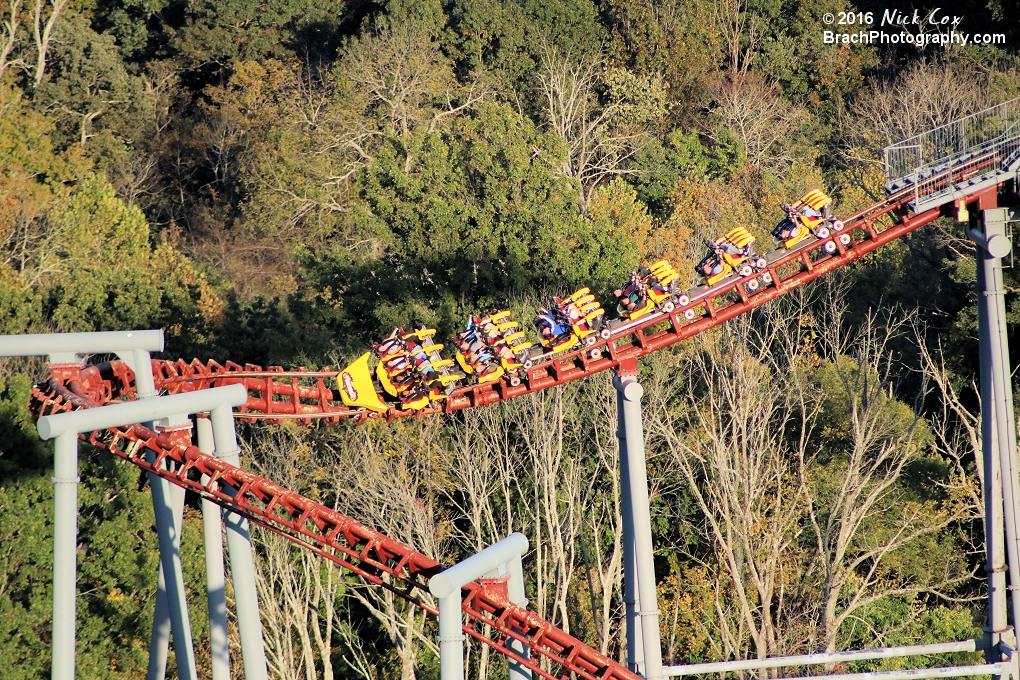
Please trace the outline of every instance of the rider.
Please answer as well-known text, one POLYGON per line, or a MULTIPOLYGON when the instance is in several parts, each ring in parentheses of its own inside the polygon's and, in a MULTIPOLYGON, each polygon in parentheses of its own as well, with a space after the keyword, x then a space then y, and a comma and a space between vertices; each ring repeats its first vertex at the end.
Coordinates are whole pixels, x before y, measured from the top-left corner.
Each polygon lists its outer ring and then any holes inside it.
POLYGON ((714 276, 723 272, 725 267, 724 255, 741 256, 746 257, 750 255, 751 249, 751 242, 747 243, 741 248, 726 240, 721 243, 709 242, 708 243, 715 257, 706 261, 703 265, 699 273, 706 277, 714 276))
POLYGON ((626 312, 633 312, 643 303, 647 295, 649 287, 642 275, 643 267, 636 271, 632 272, 628 283, 621 289, 614 290, 614 295, 618 300, 621 309, 626 312))
POLYGON ((543 339, 551 342, 568 334, 569 331, 567 325, 563 322, 562 315, 553 312, 545 308, 541 308, 535 321, 535 325, 543 339))

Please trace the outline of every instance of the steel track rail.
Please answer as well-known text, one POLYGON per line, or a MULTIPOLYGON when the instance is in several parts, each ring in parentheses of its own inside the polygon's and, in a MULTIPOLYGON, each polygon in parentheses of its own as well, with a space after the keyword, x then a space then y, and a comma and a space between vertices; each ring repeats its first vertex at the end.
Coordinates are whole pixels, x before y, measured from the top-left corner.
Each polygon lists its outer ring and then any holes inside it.
MULTIPOLYGON (((382 587, 435 616, 437 611, 428 592, 428 578, 445 568, 427 556, 347 516, 249 472, 219 460, 169 432, 156 432, 139 424, 82 435, 82 439, 180 487, 189 490, 276 533, 360 576, 366 583, 382 587), (146 461, 146 450, 156 453, 154 462, 146 461)), ((463 590, 463 610, 470 621, 462 627, 465 633, 531 669, 537 676, 551 680, 565 680, 573 676, 591 680, 639 680, 639 676, 528 610, 509 601, 505 582, 492 579, 468 584, 463 590), (508 639, 518 640, 532 650, 531 660, 520 657, 506 644, 508 639), (542 669, 541 660, 545 660, 552 671, 542 669)), ((53 378, 33 391, 32 407, 37 416, 100 406, 84 383, 53 378)))
MULTIPOLYGON (((215 362, 153 360, 153 368, 157 386, 169 394, 239 383, 250 391, 247 404, 235 412, 238 418, 276 422, 294 420, 304 423, 322 419, 334 423, 350 417, 362 422, 369 418, 383 418, 389 421, 397 417, 455 411, 486 405, 557 386, 615 368, 721 324, 847 264, 933 221, 941 213, 938 207, 919 214, 908 214, 907 204, 915 194, 908 188, 851 216, 841 231, 823 240, 812 240, 778 257, 767 266, 773 282, 757 290, 749 291, 746 286, 751 277, 731 277, 706 292, 701 291, 687 307, 668 313, 654 312, 615 331, 609 339, 552 358, 530 368, 521 384, 512 387, 507 380, 458 387, 447 399, 421 411, 402 410, 394 405, 383 415, 344 406, 334 386, 339 371, 271 368, 215 362), (699 310, 691 320, 684 317, 686 310, 699 310), (852 241, 845 246, 838 237, 847 234, 852 241)), ((102 365, 91 370, 100 372, 112 370, 102 365)))

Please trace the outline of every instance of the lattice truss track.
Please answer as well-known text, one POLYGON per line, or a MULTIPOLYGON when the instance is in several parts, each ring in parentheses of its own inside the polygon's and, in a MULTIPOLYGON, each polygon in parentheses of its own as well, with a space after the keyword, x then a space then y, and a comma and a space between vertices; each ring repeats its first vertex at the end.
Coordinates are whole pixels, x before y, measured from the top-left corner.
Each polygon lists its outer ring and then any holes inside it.
MULTIPOLYGON (((628 364, 649 353, 691 337, 757 307, 853 261, 933 221, 941 214, 938 207, 919 214, 909 214, 908 204, 915 192, 906 189, 847 218, 841 231, 825 239, 812 241, 773 260, 767 268, 772 283, 755 291, 748 291, 743 278, 732 277, 683 309, 668 313, 654 312, 613 332, 611 337, 530 367, 522 384, 513 387, 505 378, 492 383, 462 386, 437 405, 419 411, 403 410, 394 405, 384 415, 343 405, 336 390, 337 371, 325 369, 319 371, 297 370, 230 363, 153 360, 153 370, 157 387, 169 394, 240 383, 245 385, 249 393, 248 403, 237 412, 241 417, 271 421, 294 420, 306 423, 316 418, 334 422, 344 418, 363 420, 377 416, 389 421, 397 417, 455 411, 489 404, 556 386, 628 364), (685 317, 686 310, 701 310, 690 319, 685 317)), ((988 197, 994 204, 994 188, 988 197)))
MULTIPOLYGON (((414 412, 391 407, 385 415, 344 407, 334 389, 338 371, 286 370, 247 365, 154 360, 155 385, 166 394, 243 383, 250 396, 236 416, 250 420, 310 422, 319 419, 336 422, 343 418, 394 418, 482 406, 570 382, 623 365, 630 366, 644 355, 693 336, 759 306, 855 260, 935 220, 941 208, 911 215, 908 206, 914 190, 904 190, 846 219, 844 229, 826 239, 814 241, 773 260, 768 267, 771 284, 751 292, 740 277, 721 283, 687 308, 702 310, 689 319, 682 310, 666 313, 657 312, 619 329, 609 339, 531 367, 521 385, 513 386, 504 381, 458 388, 441 406, 414 412)), ((360 576, 368 583, 384 588, 437 616, 426 580, 444 568, 436 561, 336 511, 200 451, 177 431, 155 432, 141 424, 83 435, 84 440, 273 531, 360 576), (154 463, 145 461, 145 450, 155 452, 154 463)), ((483 580, 463 588, 463 609, 468 619, 464 632, 545 678, 638 679, 637 675, 531 612, 508 601, 505 581, 483 580), (531 649, 532 660, 523 660, 508 647, 506 639, 516 639, 531 649)), ((114 361, 86 367, 79 364, 51 365, 51 379, 33 391, 33 409, 38 416, 101 405, 135 397, 134 375, 126 363, 114 361)), ((982 207, 995 207, 995 187, 967 198, 982 207)))
MULTIPOLYGON (((439 614, 428 592, 427 579, 444 569, 438 562, 340 513, 260 477, 219 460, 169 432, 156 432, 140 424, 82 435, 82 439, 248 519, 353 572, 372 585, 382 587, 435 616, 439 614), (146 461, 147 449, 156 453, 153 463, 146 461)), ((531 669, 536 676, 552 680, 574 676, 588 680, 639 679, 624 667, 530 611, 509 601, 505 582, 494 579, 469 584, 462 590, 463 610, 468 617, 465 633, 531 669), (508 638, 517 639, 531 650, 532 660, 524 660, 507 646, 508 638), (539 666, 540 659, 547 659, 551 672, 539 666)), ((33 390, 33 409, 39 416, 100 406, 102 401, 134 390, 123 374, 109 373, 84 382, 56 377, 33 390)))

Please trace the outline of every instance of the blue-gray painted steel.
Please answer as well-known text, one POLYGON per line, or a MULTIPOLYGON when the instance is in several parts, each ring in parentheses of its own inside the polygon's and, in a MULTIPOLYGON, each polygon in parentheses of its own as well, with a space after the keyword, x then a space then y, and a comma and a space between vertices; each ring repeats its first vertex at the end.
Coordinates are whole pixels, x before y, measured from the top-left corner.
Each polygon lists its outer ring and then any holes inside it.
POLYGON ((20 335, 0 337, 0 357, 57 355, 59 360, 73 361, 76 354, 99 353, 108 353, 133 350, 160 351, 164 349, 163 330, 134 330, 126 331, 20 335))
POLYGON ((442 598, 452 593, 458 593, 463 586, 494 571, 512 559, 521 557, 528 550, 529 544, 527 537, 520 533, 514 533, 509 536, 435 575, 429 580, 429 590, 434 596, 442 598))
MULTIPOLYGON (((1016 448, 1016 436, 1003 291, 1001 259, 982 249, 979 252, 979 283, 983 288, 979 307, 984 306, 987 324, 982 334, 987 335, 981 346, 988 348, 988 360, 991 379, 993 406, 991 416, 994 422, 995 439, 1001 471, 1006 551, 1010 581, 1013 586, 1010 591, 1015 626, 1020 603, 1020 534, 1017 524, 1020 494, 1016 448)), ((1013 211, 1001 208, 983 211, 984 239, 989 242, 995 236, 1005 235, 1005 222, 1013 211)))
MULTIPOLYGON (((179 680, 197 680, 197 675, 180 553, 180 528, 182 524, 184 497, 184 489, 170 485, 167 480, 151 473, 149 476, 159 543, 160 559, 159 577, 164 586, 165 610, 160 613, 158 605, 154 623, 154 629, 150 647, 149 680, 161 680, 165 675, 168 639, 164 635, 166 631, 164 621, 170 622, 179 680)), ((155 462, 155 452, 149 451, 146 459, 151 463, 155 462)))
POLYGON ((52 655, 51 680, 75 680, 76 575, 78 502, 77 497, 78 470, 77 461, 77 433, 69 432, 57 437, 55 444, 55 464, 53 481, 55 486, 54 529, 52 655))
MULTIPOLYGON (((269 680, 255 577, 253 553, 249 531, 248 520, 232 512, 225 512, 223 516, 233 587, 244 671, 246 680, 269 680)), ((213 409, 210 413, 216 457, 233 466, 240 467, 240 451, 237 444, 235 427, 232 410, 224 405, 213 409)))
POLYGON ((221 405, 240 406, 247 401, 247 389, 242 385, 232 385, 167 396, 119 403, 102 407, 62 413, 39 418, 37 427, 42 439, 49 439, 66 432, 82 433, 139 423, 148 422, 181 414, 190 414, 209 411, 221 405))
MULTIPOLYGON (((510 578, 507 584, 508 590, 508 596, 511 602, 525 608, 528 603, 526 595, 521 557, 518 557, 509 561, 505 566, 510 578)), ((515 660, 508 658, 508 680, 532 680, 532 671, 515 660)), ((510 635, 506 640, 507 647, 524 659, 530 659, 530 647, 510 635)))
POLYGON ((666 676, 680 676, 771 669, 795 666, 805 666, 899 657, 966 652, 971 652, 985 648, 986 641, 972 639, 963 641, 923 645, 906 646, 791 656, 670 666, 665 669, 666 676))
MULTIPOLYGON (((515 533, 434 576, 429 580, 429 590, 439 600, 439 618, 440 680, 464 680, 462 614, 461 589, 469 583, 483 577, 509 573, 508 595, 513 603, 525 604, 521 558, 529 547, 528 539, 523 534, 515 533)), ((531 672, 518 664, 510 664, 509 669, 514 680, 530 680, 531 672)))
POLYGON ((622 535, 623 568, 624 576, 623 593, 625 608, 625 625, 627 644, 627 668, 633 672, 643 675, 644 671, 643 653, 641 635, 637 614, 639 608, 634 543, 633 513, 631 505, 629 468, 627 454, 627 441, 623 397, 617 397, 617 435, 619 446, 622 535))
MULTIPOLYGON (((986 662, 998 662, 1001 657, 995 648, 1007 627, 1006 598, 1006 570, 1003 516, 1003 484, 997 438, 989 325, 989 306, 992 297, 985 295, 985 266, 978 265, 975 285, 978 292, 978 308, 982 450, 984 508, 985 512, 986 568, 988 591, 988 624, 985 630, 987 638, 985 657, 986 662)), ((979 240, 976 250, 976 261, 981 264, 986 254, 979 240)))
MULTIPOLYGON (((230 680, 227 621, 227 612, 225 594, 225 573, 223 555, 223 538, 220 506, 203 499, 202 504, 204 542, 210 634, 212 680, 230 680)), ((199 449, 208 454, 213 455, 215 451, 212 426, 208 418, 197 418, 197 436, 199 449)), ((208 483, 208 475, 203 475, 202 484, 208 483)))
POLYGON ((656 680, 663 677, 659 624, 651 529, 646 463, 640 400, 643 394, 643 389, 633 376, 625 376, 614 379, 614 385, 623 404, 631 508, 633 521, 634 547, 639 608, 638 615, 641 631, 646 680, 656 680))
POLYGON ((984 675, 1005 675, 1011 671, 1011 663, 994 664, 903 670, 867 672, 854 674, 838 674, 819 676, 789 676, 785 680, 817 680, 821 678, 828 680, 919 680, 929 678, 969 677, 984 675))

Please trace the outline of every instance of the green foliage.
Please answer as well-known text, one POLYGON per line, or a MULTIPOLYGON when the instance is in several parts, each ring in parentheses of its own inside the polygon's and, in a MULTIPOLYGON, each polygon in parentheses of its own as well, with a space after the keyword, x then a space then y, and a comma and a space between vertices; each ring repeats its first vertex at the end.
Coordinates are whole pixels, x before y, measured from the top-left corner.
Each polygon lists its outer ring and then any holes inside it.
POLYGON ((254 0, 231 0, 225 3, 200 0, 186 4, 184 24, 173 34, 172 45, 189 67, 214 73, 238 60, 252 60, 287 57, 304 52, 324 57, 330 56, 330 47, 335 45, 338 24, 344 5, 301 0, 275 0, 267 3, 254 0))
POLYGON ((0 431, 6 433, 0 446, 0 484, 24 474, 32 474, 52 465, 52 456, 49 446, 44 445, 39 439, 33 418, 29 410, 29 401, 31 393, 31 381, 26 374, 16 374, 5 380, 0 380, 0 431))
POLYGON ((307 259, 307 270, 322 307, 328 305, 337 315, 333 322, 379 332, 394 325, 414 323, 437 324, 450 332, 468 307, 497 305, 511 293, 539 288, 559 289, 593 282, 605 286, 634 261, 635 244, 627 234, 579 214, 574 184, 554 171, 565 153, 559 142, 505 105, 483 104, 471 116, 458 119, 446 134, 425 134, 417 142, 410 170, 404 144, 393 138, 381 146, 373 163, 359 174, 355 185, 363 205, 351 222, 366 233, 387 233, 387 252, 379 259, 356 260, 342 244, 307 259))
POLYGON ((66 203, 51 214, 54 233, 53 250, 54 267, 65 275, 53 283, 45 302, 47 312, 57 329, 64 331, 99 330, 142 327, 160 300, 149 270, 148 226, 139 208, 126 206, 115 194, 112 187, 100 177, 94 175, 85 178, 71 193, 66 203))
POLYGON ((0 660, 6 677, 16 680, 42 677, 49 670, 50 648, 45 642, 49 638, 52 615, 52 569, 53 557, 51 521, 53 497, 53 487, 46 474, 33 474, 16 480, 6 479, 0 486, 0 540, 5 547, 0 553, 0 660))
MULTIPOLYGON (((84 446, 80 454, 78 582, 77 671, 81 676, 115 680, 134 678, 145 674, 159 556, 149 489, 140 488, 137 468, 84 446)), ((52 520, 53 486, 48 473, 32 473, 0 484, 0 539, 5 548, 0 557, 0 658, 5 664, 4 678, 37 678, 48 670, 50 654, 49 631, 52 608, 52 520)), ((200 518, 186 519, 182 544, 182 559, 189 592, 190 617, 196 642, 207 631, 200 518)))
POLYGON ((631 180, 638 192, 639 196, 655 214, 662 215, 667 207, 667 199, 680 179, 689 178, 695 179, 708 178, 728 181, 745 159, 742 145, 736 137, 724 129, 716 141, 706 141, 696 134, 676 130, 667 135, 664 142, 653 138, 635 154, 632 167, 636 171, 631 180))

